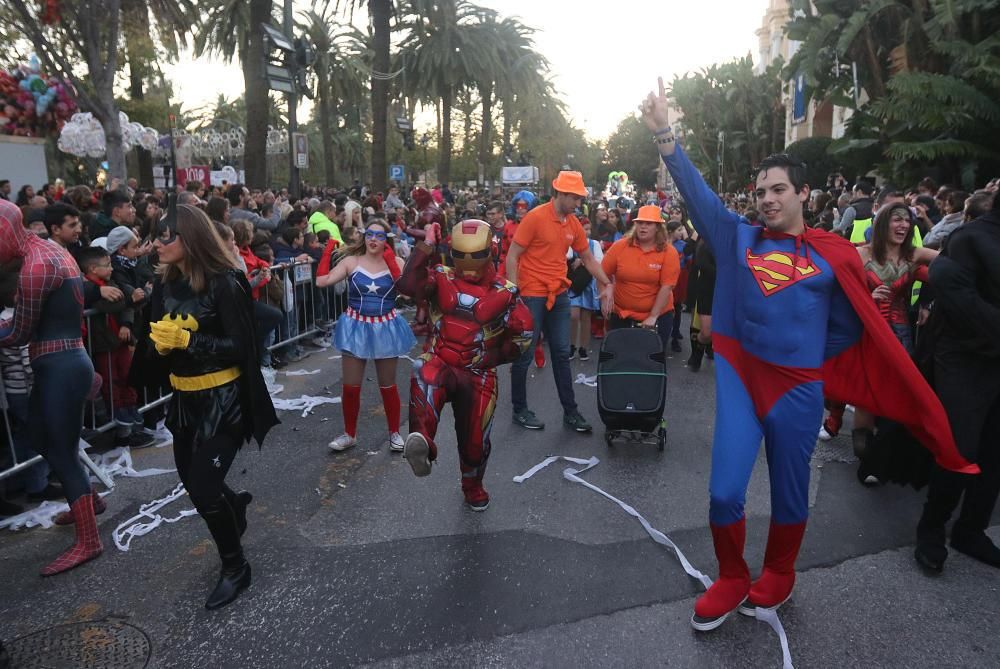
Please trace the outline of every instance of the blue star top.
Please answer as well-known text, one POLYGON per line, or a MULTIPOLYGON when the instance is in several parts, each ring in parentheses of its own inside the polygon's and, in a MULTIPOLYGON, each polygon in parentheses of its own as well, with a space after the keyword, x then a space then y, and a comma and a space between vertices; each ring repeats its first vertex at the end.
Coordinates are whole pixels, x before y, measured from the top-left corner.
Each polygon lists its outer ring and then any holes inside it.
POLYGON ((363 316, 381 316, 386 314, 394 308, 396 295, 395 283, 389 271, 385 270, 374 275, 370 274, 359 266, 348 278, 348 294, 349 306, 363 316))

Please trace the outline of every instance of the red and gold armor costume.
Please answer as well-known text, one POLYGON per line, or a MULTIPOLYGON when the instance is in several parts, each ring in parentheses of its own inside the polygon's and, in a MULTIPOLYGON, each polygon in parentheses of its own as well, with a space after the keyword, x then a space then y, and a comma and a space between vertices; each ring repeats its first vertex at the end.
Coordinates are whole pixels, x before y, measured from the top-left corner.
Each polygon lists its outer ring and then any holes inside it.
MULTIPOLYGON (((482 481, 490 451, 490 429, 497 396, 496 366, 515 361, 531 342, 532 315, 518 297, 515 285, 496 276, 487 242, 485 260, 476 271, 463 269, 463 262, 453 250, 457 267, 444 266, 427 242, 420 242, 414 247, 397 286, 397 291, 429 304, 431 328, 426 351, 415 363, 411 380, 409 423, 411 431, 419 433, 427 441, 430 462, 436 460, 437 448, 434 442, 442 409, 447 402, 452 401, 462 476, 462 488, 468 502, 489 502, 482 481)), ((489 226, 481 221, 466 221, 455 227, 484 225, 488 235, 489 226)), ((484 258, 470 252, 465 263, 484 258)))

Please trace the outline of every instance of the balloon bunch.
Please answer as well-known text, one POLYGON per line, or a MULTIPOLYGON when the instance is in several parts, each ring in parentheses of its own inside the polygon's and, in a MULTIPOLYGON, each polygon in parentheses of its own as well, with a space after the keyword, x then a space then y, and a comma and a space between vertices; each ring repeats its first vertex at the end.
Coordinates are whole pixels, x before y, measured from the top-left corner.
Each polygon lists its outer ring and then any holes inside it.
POLYGON ((77 110, 75 91, 68 81, 55 77, 47 77, 42 73, 38 58, 32 55, 28 63, 22 64, 10 72, 0 71, 0 134, 27 136, 43 136, 56 134, 77 110))
MULTIPOLYGON (((100 157, 106 154, 106 143, 105 132, 99 121, 89 112, 75 113, 70 120, 63 126, 57 144, 61 151, 77 156, 100 157)), ((159 138, 158 131, 135 122, 130 122, 127 115, 120 111, 119 116, 124 150, 128 151, 137 146, 150 150, 156 148, 159 138)))

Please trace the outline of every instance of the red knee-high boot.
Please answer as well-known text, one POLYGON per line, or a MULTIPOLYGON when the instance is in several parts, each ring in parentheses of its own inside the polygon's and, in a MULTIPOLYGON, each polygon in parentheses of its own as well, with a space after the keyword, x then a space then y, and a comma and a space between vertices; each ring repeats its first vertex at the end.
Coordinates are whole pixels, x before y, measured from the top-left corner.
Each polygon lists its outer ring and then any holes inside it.
POLYGON ((805 522, 794 524, 779 524, 772 521, 770 526, 763 569, 760 577, 753 582, 746 602, 740 608, 740 613, 751 616, 755 616, 755 608, 776 608, 785 602, 791 595, 795 581, 794 565, 800 549, 806 526, 805 522))
POLYGON ((719 577, 707 591, 696 600, 694 611, 691 621, 692 626, 699 631, 707 631, 717 628, 746 598, 750 588, 749 570, 743 558, 746 533, 746 522, 744 517, 737 522, 723 526, 711 525, 714 546, 719 565, 719 577))
POLYGON ((357 431, 357 422, 360 409, 360 399, 361 385, 354 385, 344 384, 342 391, 342 398, 345 432, 352 437, 356 437, 357 431))
POLYGON ((92 494, 85 494, 73 502, 70 509, 74 519, 76 538, 74 545, 45 567, 40 572, 42 576, 50 576, 66 571, 97 557, 104 551, 99 536, 94 508, 94 502, 92 494))
POLYGON ((379 388, 382 398, 385 411, 388 429, 390 433, 398 433, 400 426, 400 414, 401 410, 400 399, 396 385, 392 385, 379 388))

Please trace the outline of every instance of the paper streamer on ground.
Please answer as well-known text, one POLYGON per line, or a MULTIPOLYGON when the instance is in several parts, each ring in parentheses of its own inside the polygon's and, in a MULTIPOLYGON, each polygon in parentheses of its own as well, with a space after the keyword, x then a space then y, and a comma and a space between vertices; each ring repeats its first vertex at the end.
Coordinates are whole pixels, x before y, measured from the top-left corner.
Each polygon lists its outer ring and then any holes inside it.
POLYGON ((287 371, 283 372, 288 376, 303 376, 316 375, 321 373, 321 370, 317 369, 308 371, 303 369, 287 371))
MULTIPOLYGON (((158 475, 175 472, 175 469, 162 469, 154 468, 139 470, 134 469, 129 447, 124 447, 111 450, 106 453, 93 455, 91 459, 111 478, 120 476, 138 478, 158 475)), ((40 505, 21 514, 0 521, 0 529, 18 530, 22 528, 42 527, 46 529, 53 526, 55 516, 70 509, 66 502, 46 501, 40 505)), ((102 496, 110 494, 106 491, 102 496)))
POLYGON ((573 383, 585 385, 589 387, 597 387, 597 376, 587 376, 582 373, 578 373, 573 383))
POLYGON ((118 526, 113 532, 112 536, 115 546, 123 552, 127 552, 133 539, 148 534, 164 523, 173 523, 189 516, 196 515, 197 511, 193 508, 181 510, 177 516, 165 517, 158 513, 161 509, 177 499, 186 495, 183 483, 178 483, 171 493, 165 497, 144 504, 139 508, 139 513, 118 526))
POLYGON ((341 397, 322 397, 304 395, 296 399, 292 399, 272 398, 272 402, 276 410, 301 411, 303 418, 313 411, 314 408, 323 404, 339 404, 341 401, 341 397))
MULTIPOLYGON (((614 502, 627 513, 637 519, 652 539, 656 542, 670 549, 676 556, 687 574, 698 581, 707 589, 713 584, 709 577, 693 567, 681 550, 666 535, 652 527, 647 520, 632 507, 598 487, 582 479, 580 475, 595 467, 601 461, 595 456, 587 460, 565 456, 549 456, 523 474, 514 477, 512 481, 521 484, 554 462, 561 460, 585 466, 581 469, 565 468, 562 473, 564 478, 572 482, 580 484, 614 502)), ((783 669, 793 669, 789 647, 786 634, 776 612, 772 609, 756 608, 756 618, 771 626, 779 638, 782 650, 783 662, 783 669)), ((581 373, 578 378, 585 376, 581 373)))

